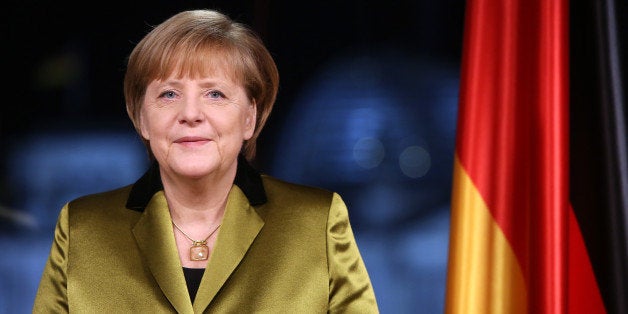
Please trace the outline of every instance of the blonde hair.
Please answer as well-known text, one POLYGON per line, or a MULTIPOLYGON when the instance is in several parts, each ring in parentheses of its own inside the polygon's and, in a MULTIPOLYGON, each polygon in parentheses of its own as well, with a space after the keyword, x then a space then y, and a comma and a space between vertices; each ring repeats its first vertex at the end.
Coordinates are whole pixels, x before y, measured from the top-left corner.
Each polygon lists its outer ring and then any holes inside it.
MULTIPOLYGON (((214 10, 191 10, 181 12, 171 17, 155 27, 137 44, 129 56, 124 81, 124 94, 127 112, 136 130, 140 135, 139 117, 147 86, 152 81, 165 79, 172 75, 197 77, 206 75, 218 67, 226 69, 235 81, 242 84, 250 100, 254 101, 257 107, 255 130, 253 136, 243 143, 242 152, 249 162, 255 157, 257 139, 272 110, 278 90, 279 76, 275 62, 259 36, 243 24, 235 22, 227 16, 214 10)), ((148 141, 143 140, 151 159, 154 159, 148 141)))

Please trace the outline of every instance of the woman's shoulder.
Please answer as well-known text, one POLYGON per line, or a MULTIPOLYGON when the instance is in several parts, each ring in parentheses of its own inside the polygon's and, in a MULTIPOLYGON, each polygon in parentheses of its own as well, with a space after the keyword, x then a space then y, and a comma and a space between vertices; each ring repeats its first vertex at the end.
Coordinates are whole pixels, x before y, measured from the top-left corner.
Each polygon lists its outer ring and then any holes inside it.
POLYGON ((323 187, 290 181, 266 174, 262 174, 261 176, 265 187, 269 186, 277 188, 297 190, 306 193, 325 193, 323 194, 333 193, 333 192, 323 187))
POLYGON ((64 207, 72 225, 81 224, 85 224, 90 225, 92 229, 98 226, 106 229, 116 225, 124 225, 119 223, 120 220, 135 219, 142 213, 126 208, 126 204, 132 185, 129 185, 118 188, 84 195, 76 198, 68 202, 64 207))
POLYGON ((261 176, 265 191, 269 200, 286 199, 297 199, 301 201, 320 202, 327 204, 331 201, 335 192, 322 187, 293 182, 292 182, 265 174, 261 176))
POLYGON ((80 206, 81 207, 100 207, 109 205, 114 206, 124 206, 128 198, 132 185, 125 186, 109 190, 88 194, 78 197, 74 199, 69 202, 69 206, 74 207, 80 206))

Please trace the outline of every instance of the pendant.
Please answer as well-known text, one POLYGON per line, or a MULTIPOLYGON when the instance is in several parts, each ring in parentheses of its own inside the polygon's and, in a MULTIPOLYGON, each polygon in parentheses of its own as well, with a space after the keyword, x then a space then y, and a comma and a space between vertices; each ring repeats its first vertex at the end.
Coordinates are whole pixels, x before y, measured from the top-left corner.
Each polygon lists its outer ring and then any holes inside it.
POLYGON ((189 257, 191 261, 203 261, 208 259, 209 251, 209 249, 207 245, 206 246, 206 241, 194 241, 192 246, 190 248, 190 255, 189 257))

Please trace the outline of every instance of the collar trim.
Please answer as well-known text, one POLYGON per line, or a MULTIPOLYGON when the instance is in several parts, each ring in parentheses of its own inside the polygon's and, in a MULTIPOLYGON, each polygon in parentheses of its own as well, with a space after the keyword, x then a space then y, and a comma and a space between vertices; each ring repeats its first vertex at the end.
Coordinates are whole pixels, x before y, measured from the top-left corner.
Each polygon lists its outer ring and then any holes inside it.
MULTIPOLYGON (((161 180, 158 163, 154 161, 146 172, 133 184, 126 204, 126 208, 142 212, 154 194, 163 189, 163 185, 161 180)), ((267 199, 263 185, 260 172, 249 164, 242 154, 238 158, 237 170, 234 182, 243 192, 251 205, 256 206, 266 203, 267 199)))

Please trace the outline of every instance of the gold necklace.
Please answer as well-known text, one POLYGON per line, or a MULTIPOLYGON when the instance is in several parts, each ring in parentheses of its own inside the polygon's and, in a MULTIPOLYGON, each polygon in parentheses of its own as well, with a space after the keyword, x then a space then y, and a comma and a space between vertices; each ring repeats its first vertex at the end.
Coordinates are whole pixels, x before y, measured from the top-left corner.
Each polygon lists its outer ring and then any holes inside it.
POLYGON ((174 227, 178 230, 188 239, 193 242, 189 252, 189 259, 192 261, 203 261, 208 259, 209 253, 209 249, 207 245, 207 241, 219 228, 222 225, 220 224, 203 240, 194 240, 188 235, 172 220, 174 227))

